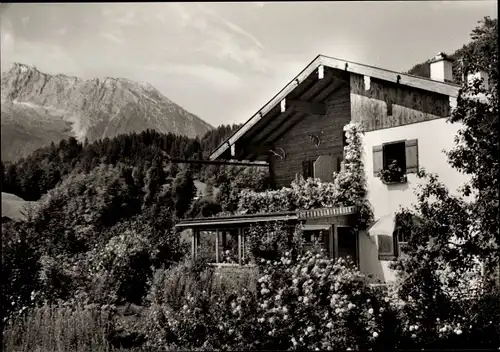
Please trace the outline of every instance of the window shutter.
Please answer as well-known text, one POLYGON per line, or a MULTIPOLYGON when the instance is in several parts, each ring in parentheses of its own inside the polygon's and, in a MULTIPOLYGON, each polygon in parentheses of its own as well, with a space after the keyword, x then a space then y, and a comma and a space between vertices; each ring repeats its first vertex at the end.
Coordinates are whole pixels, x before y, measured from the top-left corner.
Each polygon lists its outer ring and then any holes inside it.
POLYGON ((373 168, 374 176, 378 177, 380 172, 383 168, 383 149, 382 145, 378 145, 373 147, 373 168))
POLYGON ((318 178, 324 182, 333 182, 333 174, 336 170, 336 161, 334 157, 330 155, 320 155, 313 164, 313 169, 314 177, 318 178))
POLYGON ((406 140, 405 142, 406 158, 406 172, 409 173, 414 173, 418 172, 418 142, 417 138, 412 140, 406 140))

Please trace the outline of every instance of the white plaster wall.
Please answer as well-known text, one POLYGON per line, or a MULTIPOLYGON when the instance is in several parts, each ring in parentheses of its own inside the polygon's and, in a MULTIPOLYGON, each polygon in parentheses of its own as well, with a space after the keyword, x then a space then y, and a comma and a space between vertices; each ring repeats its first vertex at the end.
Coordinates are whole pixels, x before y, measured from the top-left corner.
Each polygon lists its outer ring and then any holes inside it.
MULTIPOLYGON (((409 207, 417 201, 415 190, 418 184, 423 182, 414 174, 408 174, 408 180, 407 184, 387 185, 383 184, 380 179, 373 174, 373 157, 372 150, 373 146, 398 140, 409 139, 418 139, 418 148, 419 168, 425 168, 426 172, 437 173, 441 181, 447 186, 451 193, 457 193, 457 189, 468 180, 468 176, 460 173, 449 164, 443 150, 451 150, 454 146, 454 137, 462 125, 447 123, 445 118, 364 133, 363 141, 363 158, 368 190, 368 199, 373 207, 375 220, 387 214, 398 211, 401 207, 409 207)), ((384 281, 394 281, 394 274, 388 267, 390 261, 378 261, 377 244, 364 233, 359 233, 360 255, 360 270, 384 281)))

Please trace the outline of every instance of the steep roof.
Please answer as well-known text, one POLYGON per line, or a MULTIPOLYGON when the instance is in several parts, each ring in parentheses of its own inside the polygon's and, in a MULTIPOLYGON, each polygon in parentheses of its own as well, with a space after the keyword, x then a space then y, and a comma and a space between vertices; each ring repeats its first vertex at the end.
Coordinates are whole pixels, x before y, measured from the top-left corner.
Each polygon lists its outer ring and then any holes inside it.
POLYGON ((270 112, 278 106, 281 102, 284 99, 302 83, 311 77, 315 72, 322 77, 325 68, 336 71, 340 73, 353 73, 370 77, 385 81, 398 83, 400 85, 411 87, 453 97, 458 97, 459 86, 452 83, 448 83, 432 80, 428 78, 420 77, 366 65, 322 55, 319 55, 307 66, 289 83, 264 106, 248 120, 210 155, 211 160, 219 159, 224 154, 244 135, 270 112))

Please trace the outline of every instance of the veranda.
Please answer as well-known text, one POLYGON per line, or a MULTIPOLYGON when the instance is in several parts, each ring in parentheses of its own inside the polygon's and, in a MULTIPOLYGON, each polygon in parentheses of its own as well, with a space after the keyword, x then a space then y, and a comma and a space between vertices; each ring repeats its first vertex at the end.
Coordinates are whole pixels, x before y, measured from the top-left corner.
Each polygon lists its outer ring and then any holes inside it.
POLYGON ((211 264, 221 266, 241 266, 252 265, 252 258, 249 252, 248 239, 248 232, 251 225, 278 222, 284 223, 289 231, 289 235, 293 235, 296 225, 300 226, 302 236, 303 250, 311 249, 318 246, 326 251, 331 259, 350 256, 355 263, 359 263, 359 252, 357 240, 357 234, 353 229, 353 223, 357 209, 352 207, 325 208, 274 213, 189 219, 179 222, 176 227, 182 230, 189 229, 192 241, 192 259, 202 256, 208 256, 211 264))

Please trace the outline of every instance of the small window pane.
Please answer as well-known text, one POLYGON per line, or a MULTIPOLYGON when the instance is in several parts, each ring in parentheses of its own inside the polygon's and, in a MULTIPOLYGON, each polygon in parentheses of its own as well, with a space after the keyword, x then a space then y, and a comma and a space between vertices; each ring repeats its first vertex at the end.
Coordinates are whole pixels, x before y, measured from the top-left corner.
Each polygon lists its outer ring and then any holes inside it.
POLYGON ((219 245, 219 263, 227 263, 238 264, 238 230, 225 230, 220 232, 219 245))

